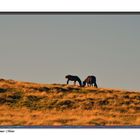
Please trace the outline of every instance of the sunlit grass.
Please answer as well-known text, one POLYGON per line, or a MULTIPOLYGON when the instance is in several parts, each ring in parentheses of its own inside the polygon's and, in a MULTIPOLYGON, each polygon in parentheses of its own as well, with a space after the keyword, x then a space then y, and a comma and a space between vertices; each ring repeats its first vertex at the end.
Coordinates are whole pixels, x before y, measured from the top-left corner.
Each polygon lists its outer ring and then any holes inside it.
POLYGON ((29 125, 31 126, 35 125, 48 126, 66 126, 64 125, 73 126, 125 126, 140 125, 140 118, 139 120, 140 112, 140 92, 128 91, 116 89, 99 88, 89 87, 84 87, 86 88, 71 85, 51 84, 41 84, 26 82, 22 82, 10 80, 6 80, 2 79, 4 80, 0 80, 0 125, 25 126, 29 125))

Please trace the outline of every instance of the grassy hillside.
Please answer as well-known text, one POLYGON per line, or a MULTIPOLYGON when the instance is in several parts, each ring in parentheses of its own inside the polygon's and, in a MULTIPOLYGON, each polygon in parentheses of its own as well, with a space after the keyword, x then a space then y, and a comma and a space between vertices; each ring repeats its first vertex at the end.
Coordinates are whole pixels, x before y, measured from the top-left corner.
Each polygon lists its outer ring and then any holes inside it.
POLYGON ((25 126, 29 125, 31 126, 35 125, 48 126, 63 126, 67 125, 72 126, 129 126, 140 125, 140 92, 135 92, 113 89, 107 89, 99 88, 97 89, 93 87, 80 87, 71 85, 59 84, 41 84, 25 82, 21 82, 12 80, 8 80, 0 79, 0 126, 7 125, 18 126, 16 125, 25 126))

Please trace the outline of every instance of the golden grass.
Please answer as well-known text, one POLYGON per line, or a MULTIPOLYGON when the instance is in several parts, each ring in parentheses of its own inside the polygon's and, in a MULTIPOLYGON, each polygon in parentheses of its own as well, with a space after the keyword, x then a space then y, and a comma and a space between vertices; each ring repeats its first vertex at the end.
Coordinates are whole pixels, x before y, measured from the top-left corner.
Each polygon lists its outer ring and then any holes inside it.
POLYGON ((39 125, 44 126, 129 126, 140 125, 140 92, 128 91, 116 89, 107 89, 99 88, 97 89, 93 87, 87 87, 83 88, 76 86, 61 84, 41 84, 26 82, 21 82, 17 81, 0 79, 0 126, 10 125, 13 126, 35 126, 39 125))

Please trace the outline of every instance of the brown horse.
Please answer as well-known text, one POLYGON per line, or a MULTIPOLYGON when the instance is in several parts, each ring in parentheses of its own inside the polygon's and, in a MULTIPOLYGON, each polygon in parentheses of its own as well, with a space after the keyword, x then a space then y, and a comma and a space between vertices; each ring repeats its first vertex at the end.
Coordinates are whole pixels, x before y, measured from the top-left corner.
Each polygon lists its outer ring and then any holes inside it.
POLYGON ((79 77, 77 76, 70 75, 66 75, 65 78, 68 79, 67 82, 68 85, 69 83, 69 81, 74 81, 74 85, 76 85, 76 81, 78 81, 80 86, 82 86, 82 83, 79 77))
POLYGON ((88 76, 83 82, 83 86, 86 86, 87 83, 87 86, 93 86, 94 83, 94 87, 98 88, 96 81, 96 77, 92 75, 90 76, 88 76))

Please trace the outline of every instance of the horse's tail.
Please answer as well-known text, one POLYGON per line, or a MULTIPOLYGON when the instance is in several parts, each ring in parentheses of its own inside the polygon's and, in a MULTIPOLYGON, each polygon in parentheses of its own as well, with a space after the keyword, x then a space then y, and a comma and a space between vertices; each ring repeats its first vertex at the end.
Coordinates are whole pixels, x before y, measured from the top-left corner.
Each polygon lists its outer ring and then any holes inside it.
POLYGON ((96 80, 96 78, 97 77, 93 76, 94 87, 98 88, 96 80))

